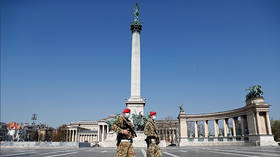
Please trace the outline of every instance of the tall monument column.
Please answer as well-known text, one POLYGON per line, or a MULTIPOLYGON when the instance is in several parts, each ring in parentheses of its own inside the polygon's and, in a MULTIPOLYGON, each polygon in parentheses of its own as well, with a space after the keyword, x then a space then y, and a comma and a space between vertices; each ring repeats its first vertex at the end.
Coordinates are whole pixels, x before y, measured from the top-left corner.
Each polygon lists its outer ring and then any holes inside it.
POLYGON ((139 114, 139 113, 143 114, 144 112, 145 101, 141 96, 141 85, 140 56, 140 35, 142 28, 142 23, 138 21, 139 9, 138 3, 137 5, 136 3, 136 8, 134 14, 134 20, 130 25, 130 29, 132 33, 132 38, 131 67, 131 86, 130 97, 126 102, 127 107, 131 109, 131 114, 139 114))

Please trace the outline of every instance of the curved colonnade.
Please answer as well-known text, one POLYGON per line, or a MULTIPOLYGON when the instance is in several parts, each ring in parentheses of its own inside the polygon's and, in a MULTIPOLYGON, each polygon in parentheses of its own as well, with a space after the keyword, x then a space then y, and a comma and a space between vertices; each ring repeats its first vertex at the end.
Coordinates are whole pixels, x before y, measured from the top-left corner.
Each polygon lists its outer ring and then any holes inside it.
POLYGON ((182 109, 178 116, 180 126, 179 127, 179 146, 196 145, 227 145, 225 144, 233 145, 231 144, 240 145, 276 145, 272 135, 269 116, 269 104, 265 103, 263 97, 251 99, 246 101, 247 106, 240 108, 236 109, 222 112, 211 113, 207 114, 188 115, 182 109))

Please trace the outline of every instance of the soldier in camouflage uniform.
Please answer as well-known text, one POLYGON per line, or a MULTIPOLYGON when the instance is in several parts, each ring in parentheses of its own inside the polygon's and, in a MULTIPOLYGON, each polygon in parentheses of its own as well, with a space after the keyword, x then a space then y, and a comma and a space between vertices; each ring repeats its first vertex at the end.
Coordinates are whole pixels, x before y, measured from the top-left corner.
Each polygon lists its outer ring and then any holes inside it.
POLYGON ((157 125, 155 123, 156 116, 156 112, 150 112, 150 118, 148 122, 146 124, 144 130, 144 134, 148 137, 146 138, 147 146, 147 157, 162 157, 162 155, 159 146, 158 147, 159 141, 158 133, 159 131, 157 125))
POLYGON ((123 111, 123 115, 118 117, 116 121, 112 124, 112 130, 119 134, 118 135, 117 152, 116 157, 135 157, 133 145, 132 147, 132 138, 134 138, 134 136, 129 129, 127 125, 128 125, 132 128, 133 128, 133 124, 131 122, 128 118, 130 117, 130 110, 131 109, 127 108, 123 111))

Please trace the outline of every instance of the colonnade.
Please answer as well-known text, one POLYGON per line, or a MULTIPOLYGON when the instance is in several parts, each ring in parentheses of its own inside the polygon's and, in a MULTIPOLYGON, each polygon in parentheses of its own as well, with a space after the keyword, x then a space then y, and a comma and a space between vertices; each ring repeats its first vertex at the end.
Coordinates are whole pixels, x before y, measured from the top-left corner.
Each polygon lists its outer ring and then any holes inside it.
POLYGON ((177 128, 161 128, 163 129, 159 129, 159 133, 161 141, 162 140, 166 140, 167 142, 171 142, 175 143, 176 140, 177 142, 178 133, 177 128))
POLYGON ((74 127, 69 126, 66 131, 65 134, 67 143, 68 142, 95 142, 99 141, 100 142, 104 141, 107 137, 107 134, 109 131, 108 123, 107 125, 105 122, 101 122, 96 125, 98 125, 97 130, 92 130, 78 127, 74 126, 74 127))
POLYGON ((66 130, 66 141, 69 142, 78 142, 78 130, 76 129, 68 129, 70 130, 66 130))
POLYGON ((97 140, 97 134, 83 133, 82 132, 79 136, 79 142, 89 142, 90 143, 98 141, 97 140))
POLYGON ((238 109, 227 111, 207 114, 187 115, 182 109, 180 112, 178 117, 180 125, 179 128, 179 145, 187 145, 191 142, 218 142, 225 141, 223 142, 236 141, 247 141, 259 145, 261 142, 265 144, 269 141, 274 142, 272 134, 269 116, 269 105, 263 102, 263 98, 259 98, 253 101, 248 101, 246 106, 238 109), (209 122, 211 121, 214 123, 213 128, 209 127, 209 122), (210 134, 209 131, 210 129, 214 131, 214 134, 210 134), (187 126, 193 123, 193 127, 187 126), (203 122, 203 124, 199 126, 199 125, 199 123, 203 122), (220 128, 221 124, 224 127, 220 128), (199 130, 203 127, 203 130, 199 130))
POLYGON ((188 134, 188 129, 185 130, 186 137, 190 138, 195 137, 195 138, 202 137, 206 138, 214 136, 212 137, 217 137, 221 136, 226 137, 231 136, 229 137, 245 136, 249 134, 245 131, 248 130, 248 126, 246 118, 246 116, 241 116, 239 117, 227 118, 210 120, 190 120, 186 119, 186 125, 182 127, 184 127, 188 128, 188 122, 193 122, 194 124, 193 131, 195 133, 191 136, 189 132, 188 134), (212 136, 209 132, 209 121, 213 121, 214 126, 213 127, 214 134, 212 136), (203 130, 199 130, 198 123, 201 121, 203 122, 203 130), (220 128, 219 125, 219 121, 222 121, 223 128, 220 128), (229 127, 229 122, 230 118, 232 121, 232 127, 229 127), (199 132, 204 134, 201 136, 199 134, 199 132), (238 131, 241 130, 240 134, 238 134, 238 131), (223 132, 219 132, 222 130, 223 130, 223 132), (240 120, 237 119, 241 118, 240 119, 240 120), (241 124, 240 126, 238 125, 241 124))
POLYGON ((100 142, 104 141, 107 137, 108 131, 109 133, 109 128, 107 124, 103 123, 105 124, 101 124, 97 125, 99 126, 98 132, 99 138, 99 142, 100 142))

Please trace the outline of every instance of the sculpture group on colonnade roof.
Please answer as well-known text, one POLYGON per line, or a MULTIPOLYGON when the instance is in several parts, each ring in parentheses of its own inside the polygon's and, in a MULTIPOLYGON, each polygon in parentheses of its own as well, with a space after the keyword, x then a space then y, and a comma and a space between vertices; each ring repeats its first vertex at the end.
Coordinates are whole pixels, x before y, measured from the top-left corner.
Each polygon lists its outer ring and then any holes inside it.
POLYGON ((262 88, 261 90, 261 85, 255 85, 251 87, 250 87, 247 89, 246 90, 250 92, 246 95, 246 99, 248 100, 249 99, 262 97, 263 93, 262 88))

